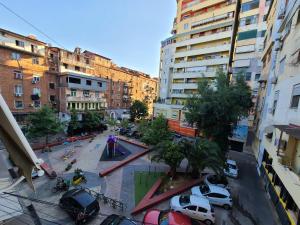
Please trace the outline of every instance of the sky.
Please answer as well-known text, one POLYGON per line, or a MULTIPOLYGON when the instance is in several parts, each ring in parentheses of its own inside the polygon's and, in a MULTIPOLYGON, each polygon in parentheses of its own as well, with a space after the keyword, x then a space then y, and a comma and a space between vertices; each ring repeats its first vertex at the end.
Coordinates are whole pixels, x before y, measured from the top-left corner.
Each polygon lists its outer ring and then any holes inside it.
MULTIPOLYGON (((176 0, 46 0, 42 1, 36 0, 0 0, 0 1, 19 15, 23 17, 41 30, 65 48, 73 51, 76 46, 80 47, 84 50, 89 50, 112 59, 117 65, 126 67, 144 72, 156 77, 158 76, 160 55, 160 45, 161 41, 169 37, 172 26, 173 20, 176 15, 176 0)), ((32 34, 36 35, 38 39, 57 47, 57 45, 7 10, 0 5, 0 27, 11 31, 25 35, 32 34)))

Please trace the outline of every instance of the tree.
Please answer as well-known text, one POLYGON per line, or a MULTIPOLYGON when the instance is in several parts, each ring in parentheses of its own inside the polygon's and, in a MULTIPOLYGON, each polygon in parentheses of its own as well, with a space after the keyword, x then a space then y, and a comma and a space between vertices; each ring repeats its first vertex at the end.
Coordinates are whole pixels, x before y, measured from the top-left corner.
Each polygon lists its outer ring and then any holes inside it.
POLYGON ((124 120, 121 120, 120 126, 123 128, 127 129, 129 126, 129 121, 126 119, 122 119, 124 120))
POLYGON ((181 146, 176 143, 169 140, 165 140, 156 145, 154 149, 156 154, 152 156, 151 160, 159 162, 163 161, 164 162, 168 165, 170 166, 170 173, 171 177, 175 177, 177 167, 179 166, 181 162, 184 158, 184 154, 183 154, 181 146))
POLYGON ((188 164, 187 171, 191 166, 192 170, 192 175, 196 177, 198 177, 201 172, 206 168, 209 168, 213 170, 218 174, 222 172, 224 167, 224 158, 221 150, 218 145, 214 142, 204 139, 197 138, 194 142, 187 141, 185 140, 181 142, 183 153, 185 157, 186 157, 188 161, 188 164))
POLYGON ((75 109, 72 109, 71 112, 71 116, 70 121, 68 125, 68 133, 72 135, 74 135, 74 131, 80 127, 80 122, 79 124, 77 113, 75 109))
POLYGON ((100 126, 102 118, 101 114, 97 112, 90 111, 86 111, 84 116, 83 123, 83 127, 89 131, 90 131, 100 126))
POLYGON ((144 102, 137 100, 135 100, 132 104, 130 108, 130 113, 131 121, 133 121, 133 122, 137 119, 139 120, 148 116, 148 107, 144 102))
POLYGON ((170 140, 171 136, 171 132, 169 131, 167 121, 163 116, 164 115, 161 115, 156 118, 156 119, 152 121, 150 125, 146 126, 144 126, 144 130, 141 130, 138 132, 142 132, 143 136, 141 140, 145 143, 149 145, 155 145, 164 140, 170 140))
POLYGON ((228 137, 232 135, 232 130, 242 118, 248 116, 248 113, 252 106, 251 93, 250 88, 246 83, 243 76, 240 74, 236 77, 236 81, 229 84, 227 78, 224 72, 219 70, 217 73, 217 77, 215 81, 211 82, 207 80, 200 81, 198 85, 198 93, 188 99, 185 107, 187 111, 185 115, 187 120, 191 124, 195 124, 205 137, 210 140, 214 140, 221 148, 224 154, 228 149, 228 137))
POLYGON ((49 135, 54 135, 62 131, 63 127, 55 113, 51 108, 47 106, 43 106, 40 110, 30 116, 29 119, 30 124, 28 132, 30 137, 45 137, 45 142, 46 148, 48 145, 48 141, 49 135))

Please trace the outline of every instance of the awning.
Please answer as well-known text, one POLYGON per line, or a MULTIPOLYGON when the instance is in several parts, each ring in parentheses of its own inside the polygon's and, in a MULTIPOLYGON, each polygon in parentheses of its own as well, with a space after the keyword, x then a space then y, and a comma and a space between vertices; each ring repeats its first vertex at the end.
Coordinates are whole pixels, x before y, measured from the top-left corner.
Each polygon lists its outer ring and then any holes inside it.
POLYGON ((295 125, 291 124, 287 125, 274 125, 274 127, 278 129, 295 138, 300 140, 300 126, 295 125))

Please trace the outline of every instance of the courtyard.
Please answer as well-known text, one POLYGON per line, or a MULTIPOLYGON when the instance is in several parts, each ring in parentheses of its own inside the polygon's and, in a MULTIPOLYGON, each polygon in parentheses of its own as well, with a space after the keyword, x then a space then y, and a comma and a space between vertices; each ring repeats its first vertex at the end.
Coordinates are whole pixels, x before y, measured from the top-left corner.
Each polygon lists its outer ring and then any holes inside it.
MULTIPOLYGON (((123 148, 119 148, 122 153, 122 157, 116 160, 112 161, 102 158, 106 150, 106 141, 111 132, 107 130, 94 138, 58 146, 52 148, 52 152, 45 152, 37 151, 37 155, 56 171, 57 175, 67 179, 71 179, 77 167, 83 170, 87 179, 87 183, 81 185, 98 193, 102 193, 107 197, 120 201, 126 205, 125 210, 115 209, 100 200, 100 211, 99 215, 87 224, 100 224, 108 214, 117 214, 132 218, 138 223, 143 221, 144 212, 134 215, 130 215, 138 202, 137 198, 141 199, 146 192, 146 190, 135 190, 136 183, 144 184, 147 190, 160 176, 168 171, 169 167, 162 163, 151 162, 149 154, 143 156, 118 169, 104 177, 99 177, 99 172, 108 168, 114 165, 123 159, 144 150, 140 147, 123 141, 118 141, 123 148), (76 162, 69 171, 65 171, 66 166, 75 158, 76 162)), ((277 224, 276 216, 268 198, 264 190, 260 179, 256 171, 256 162, 253 155, 245 153, 230 152, 230 158, 236 160, 239 166, 241 176, 237 179, 228 179, 232 194, 238 201, 230 211, 215 206, 216 221, 216 225, 235 225, 237 220, 240 224, 247 225, 263 224, 266 225, 273 225, 277 224)), ((52 193, 52 189, 56 183, 56 179, 51 180, 45 175, 34 180, 35 192, 29 188, 27 184, 23 183, 19 189, 21 195, 57 204, 63 192, 52 193)), ((73 220, 57 206, 51 206, 34 202, 35 209, 40 217, 44 219, 42 224, 56 224, 49 221, 55 221, 59 224, 74 224, 73 220)), ((163 210, 169 210, 169 199, 152 207, 163 210)), ((178 171, 185 171, 185 162, 183 161, 178 171)))

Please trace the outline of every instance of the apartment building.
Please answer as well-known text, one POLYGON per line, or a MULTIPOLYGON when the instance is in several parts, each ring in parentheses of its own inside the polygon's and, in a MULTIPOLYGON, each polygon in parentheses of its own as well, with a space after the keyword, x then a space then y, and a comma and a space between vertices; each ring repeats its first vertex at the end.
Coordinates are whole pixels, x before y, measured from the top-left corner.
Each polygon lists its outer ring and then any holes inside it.
POLYGON ((161 51, 160 76, 160 91, 159 102, 155 104, 155 115, 164 114, 170 121, 172 129, 172 125, 186 128, 184 132, 189 132, 193 133, 193 130, 189 130, 185 121, 183 108, 186 98, 197 91, 197 83, 199 79, 212 79, 216 76, 216 71, 220 68, 227 72, 230 60, 230 56, 234 22, 235 22, 236 1, 228 0, 214 0, 210 1, 190 0, 177 0, 177 14, 173 26, 172 32, 173 36, 162 42, 161 51))
POLYGON ((17 120, 21 123, 25 120, 27 115, 36 111, 43 105, 48 105, 56 107, 55 99, 57 94, 55 89, 56 77, 52 73, 48 73, 48 67, 45 58, 46 44, 36 39, 34 35, 25 36, 2 29, 0 29, 0 69, 1 73, 0 80, 0 88, 3 96, 17 120))
POLYGON ((300 225, 300 135, 300 47, 300 0, 291 1, 279 0, 275 0, 271 2, 270 7, 266 16, 267 22, 267 29, 264 42, 264 49, 262 55, 263 68, 262 71, 262 79, 259 94, 259 102, 255 120, 256 130, 256 136, 253 144, 258 162, 259 171, 265 182, 265 186, 277 211, 282 224, 285 225, 289 224, 296 225, 300 225))
POLYGON ((263 17, 267 14, 267 12, 270 2, 271 1, 259 0, 242 0, 239 11, 239 24, 236 37, 235 48, 233 58, 232 72, 234 77, 239 73, 245 74, 245 79, 252 90, 252 98, 254 105, 253 110, 251 110, 248 120, 246 125, 251 127, 253 124, 254 117, 257 100, 258 91, 260 83, 261 73, 262 67, 261 56, 263 49, 264 36, 266 31, 266 22, 263 17))

